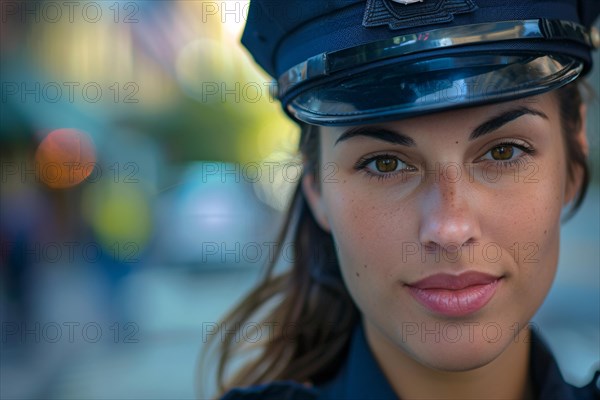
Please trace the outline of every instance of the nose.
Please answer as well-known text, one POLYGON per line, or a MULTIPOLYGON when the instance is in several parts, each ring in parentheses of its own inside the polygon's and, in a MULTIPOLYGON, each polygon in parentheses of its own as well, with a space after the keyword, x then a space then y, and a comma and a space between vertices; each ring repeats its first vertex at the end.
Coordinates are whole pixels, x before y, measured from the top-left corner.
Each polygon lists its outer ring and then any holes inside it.
POLYGON ((435 182, 430 182, 424 192, 421 207, 421 221, 419 229, 419 238, 421 245, 428 249, 440 248, 449 251, 456 251, 465 245, 474 243, 480 239, 481 233, 476 204, 476 194, 471 192, 468 182, 460 181, 451 181, 442 176, 435 182))

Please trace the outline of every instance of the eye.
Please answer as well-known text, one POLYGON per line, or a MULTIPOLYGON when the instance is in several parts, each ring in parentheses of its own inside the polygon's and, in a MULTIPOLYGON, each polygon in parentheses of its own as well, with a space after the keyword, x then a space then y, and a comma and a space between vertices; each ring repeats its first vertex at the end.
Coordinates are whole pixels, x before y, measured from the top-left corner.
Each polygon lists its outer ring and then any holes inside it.
POLYGON ((395 172, 399 172, 408 168, 407 164, 406 164, 398 158, 394 156, 388 155, 380 155, 367 160, 363 161, 363 168, 369 172, 375 174, 390 174, 395 172))
MULTIPOLYGON (((502 161, 508 160, 512 158, 515 152, 515 147, 510 145, 500 145, 502 146, 497 146, 493 148, 490 152, 491 157, 495 160, 502 161)), ((518 148, 517 151, 519 151, 518 148)))
POLYGON ((396 175, 415 170, 415 168, 407 164, 396 156, 387 154, 383 154, 364 158, 356 163, 355 168, 364 172, 370 176, 375 176, 381 178, 391 177, 396 175))
POLYGON ((387 173, 396 171, 399 166, 406 165, 396 158, 391 158, 387 157, 385 158, 379 158, 370 162, 368 165, 370 168, 374 169, 378 172, 387 173))
POLYGON ((531 154, 533 150, 529 148, 523 144, 502 143, 495 146, 486 153, 482 158, 484 160, 499 162, 510 162, 519 159, 527 154, 531 154))

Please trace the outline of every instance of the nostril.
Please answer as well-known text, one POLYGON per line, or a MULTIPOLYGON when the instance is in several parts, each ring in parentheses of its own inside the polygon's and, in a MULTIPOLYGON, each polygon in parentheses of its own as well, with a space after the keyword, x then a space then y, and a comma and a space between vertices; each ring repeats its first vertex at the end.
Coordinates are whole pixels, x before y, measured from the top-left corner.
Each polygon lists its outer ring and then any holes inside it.
POLYGON ((479 245, 479 242, 474 238, 469 238, 464 244, 464 246, 475 246, 479 245))
POLYGON ((434 253, 440 250, 440 246, 436 243, 434 242, 430 242, 422 245, 423 249, 426 253, 434 253))

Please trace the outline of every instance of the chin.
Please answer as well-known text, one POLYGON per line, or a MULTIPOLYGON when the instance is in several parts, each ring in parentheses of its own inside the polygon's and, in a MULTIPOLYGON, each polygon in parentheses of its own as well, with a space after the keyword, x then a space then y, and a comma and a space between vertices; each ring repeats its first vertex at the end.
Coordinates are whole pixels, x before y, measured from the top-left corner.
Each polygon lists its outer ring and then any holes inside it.
POLYGON ((498 352, 482 354, 462 354, 454 356, 439 357, 432 357, 433 359, 426 365, 431 368, 447 372, 460 372, 474 370, 485 366, 492 362, 500 355, 501 351, 498 352))
POLYGON ((484 366, 492 362, 504 353, 510 342, 506 343, 503 341, 492 343, 482 340, 477 340, 469 341, 467 340, 454 343, 444 343, 441 341, 437 343, 417 343, 409 350, 413 359, 417 360, 421 364, 430 368, 447 372, 457 372, 473 370, 484 366))

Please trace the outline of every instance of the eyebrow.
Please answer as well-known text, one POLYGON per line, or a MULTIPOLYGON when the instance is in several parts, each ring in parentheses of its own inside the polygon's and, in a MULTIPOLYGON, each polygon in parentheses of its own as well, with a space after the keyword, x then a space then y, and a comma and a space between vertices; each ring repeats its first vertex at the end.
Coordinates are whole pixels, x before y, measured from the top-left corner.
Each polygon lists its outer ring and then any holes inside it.
MULTIPOLYGON (((358 127, 350 128, 339 136, 334 145, 352 138, 359 136, 369 137, 378 140, 409 147, 413 147, 417 145, 412 138, 400 132, 378 127, 368 126, 360 126, 358 127)), ((469 137, 469 142, 480 137, 493 132, 512 121, 524 115, 533 115, 549 120, 546 114, 540 111, 526 107, 520 107, 518 108, 509 110, 495 116, 481 124, 473 130, 469 137)))
POLYGON ((377 127, 367 126, 358 126, 350 129, 344 132, 335 142, 334 146, 339 143, 358 136, 364 136, 391 143, 411 147, 417 146, 416 145, 415 141, 410 137, 399 132, 377 127))
POLYGON ((525 107, 520 107, 515 109, 509 110, 483 123, 473 130, 469 137, 470 141, 497 130, 508 123, 524 115, 532 115, 540 117, 547 120, 549 119, 546 114, 540 111, 525 107))

